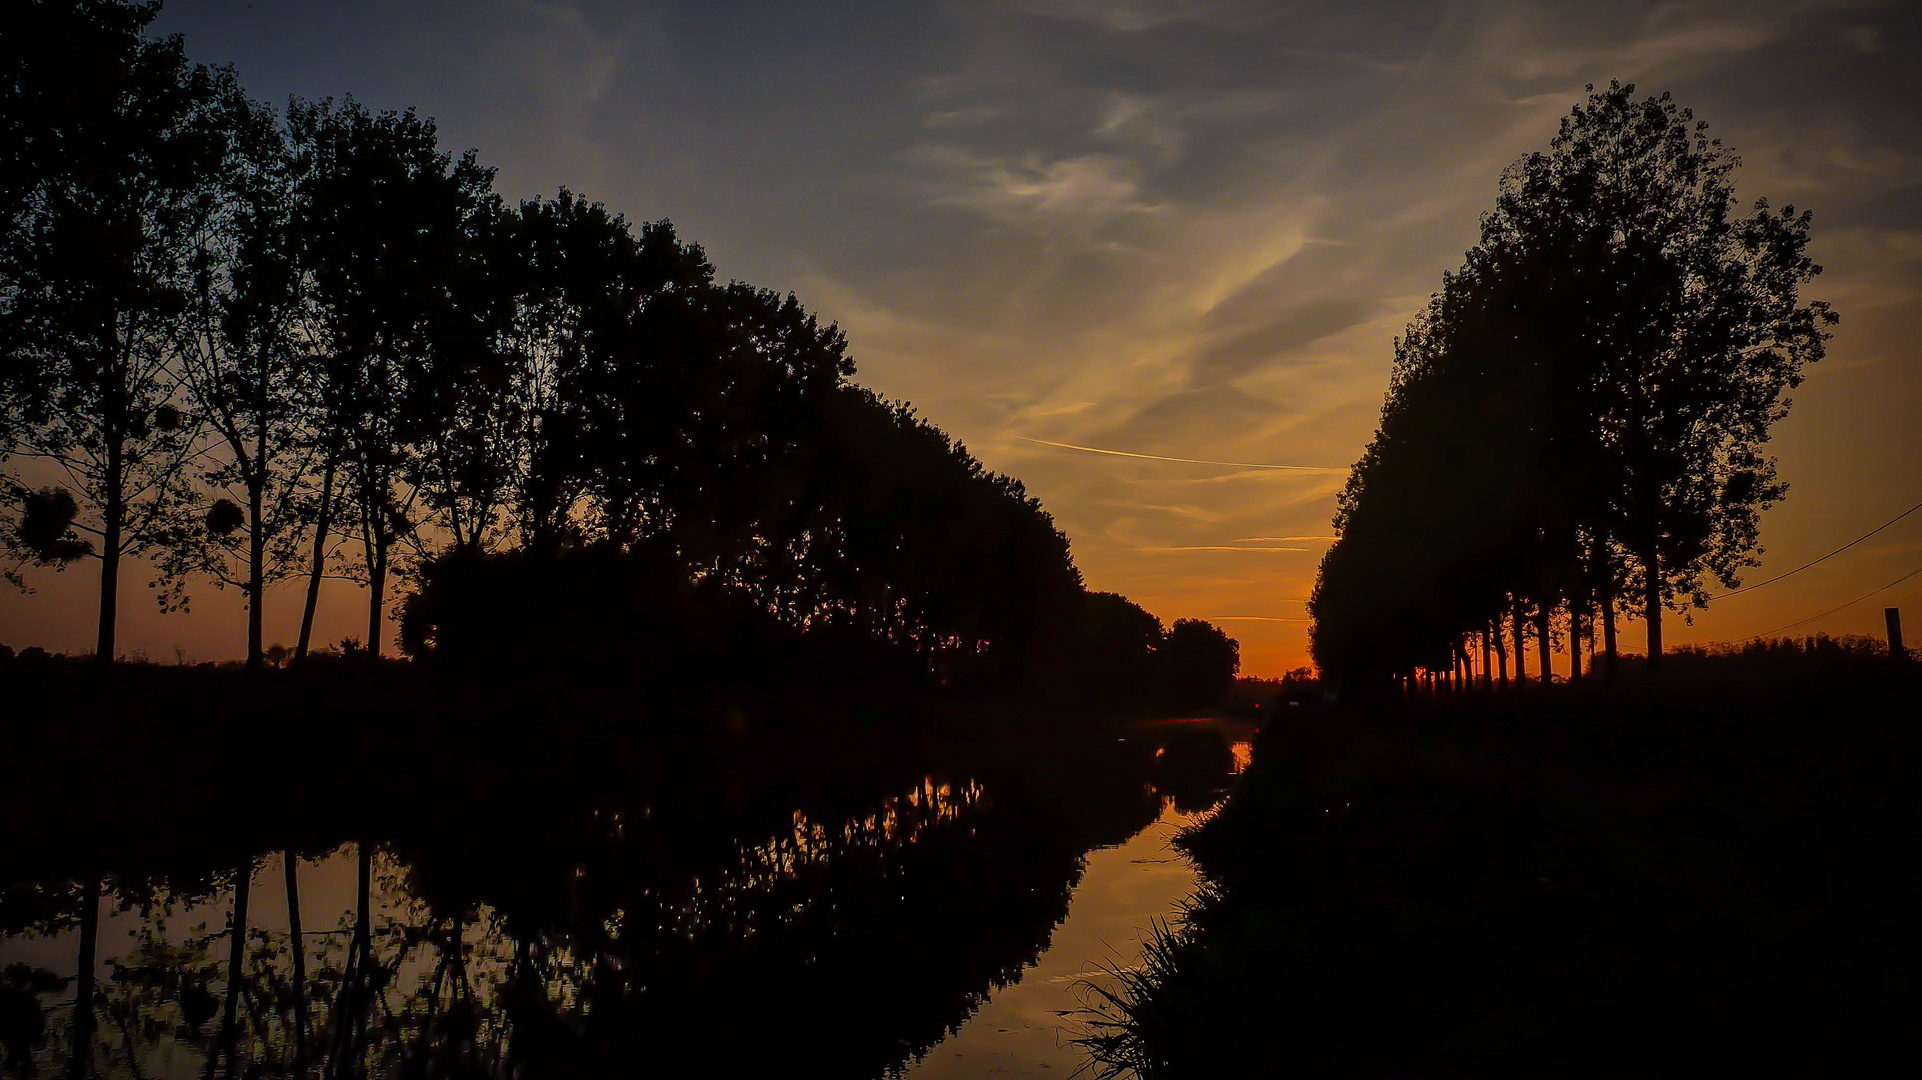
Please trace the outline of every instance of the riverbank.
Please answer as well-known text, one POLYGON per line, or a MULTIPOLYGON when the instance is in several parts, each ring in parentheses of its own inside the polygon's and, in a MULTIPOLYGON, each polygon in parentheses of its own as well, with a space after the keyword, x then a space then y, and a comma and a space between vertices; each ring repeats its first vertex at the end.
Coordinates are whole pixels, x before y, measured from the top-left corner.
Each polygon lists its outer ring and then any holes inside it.
POLYGON ((1257 742, 1254 764, 1223 811, 1183 839, 1210 881, 1140 978, 1125 984, 1103 1047, 1110 1060, 1154 1077, 1250 1074, 1258 1070, 1377 1074, 1453 1068, 1574 1075, 1822 1068, 1913 1059, 1906 1036, 1922 1017, 1913 899, 1922 880, 1910 850, 1922 824, 1922 678, 1912 669, 1885 665, 1743 685, 1689 683, 1347 704, 1320 720, 1270 724, 1257 742))
POLYGON ((1070 760, 1105 771, 1148 772, 1158 742, 1141 715, 1040 697, 965 698, 820 685, 651 686, 621 681, 488 677, 401 662, 332 661, 293 671, 121 664, 102 670, 84 662, 52 658, 7 665, 6 753, 0 754, 0 858, 50 877, 207 852, 210 833, 220 839, 217 862, 233 852, 271 849, 326 850, 358 835, 390 835, 397 820, 428 836, 475 816, 508 821, 570 813, 611 799, 693 807, 690 816, 750 817, 761 803, 770 822, 800 807, 833 813, 849 789, 863 793, 930 775, 1005 776, 1019 774, 1024 786, 1059 784, 1070 760))

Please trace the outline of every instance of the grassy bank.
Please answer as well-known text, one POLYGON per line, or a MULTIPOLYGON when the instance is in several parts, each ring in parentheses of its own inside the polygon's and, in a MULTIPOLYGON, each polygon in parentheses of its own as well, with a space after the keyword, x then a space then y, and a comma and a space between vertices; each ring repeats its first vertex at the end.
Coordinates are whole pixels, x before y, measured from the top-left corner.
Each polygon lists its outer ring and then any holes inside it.
POLYGON ((1859 664, 1731 680, 1703 676, 1615 688, 1348 704, 1320 720, 1275 723, 1264 730, 1243 786, 1219 815, 1184 840, 1211 882, 1144 969, 1121 982, 1096 1043, 1108 1062, 1152 1077, 1248 1074, 1249 1069, 1375 1074, 1447 1068, 1582 1075, 1816 1068, 1916 1060, 1906 1036, 1921 1018, 1914 840, 1922 824, 1922 680, 1912 668, 1859 664))

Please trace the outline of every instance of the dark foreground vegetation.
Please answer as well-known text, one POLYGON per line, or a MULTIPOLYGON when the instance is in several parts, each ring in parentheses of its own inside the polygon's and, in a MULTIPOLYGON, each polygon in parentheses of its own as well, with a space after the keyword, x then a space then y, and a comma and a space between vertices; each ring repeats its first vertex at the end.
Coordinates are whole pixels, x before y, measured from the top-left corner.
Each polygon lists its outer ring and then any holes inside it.
POLYGON ((1107 1065, 1152 1077, 1306 1074, 1391 1075, 1443 1072, 1590 1076, 1913 1071, 1918 1061, 1911 1036, 1922 1016, 1921 948, 1912 907, 1922 876, 1909 853, 1922 822, 1922 674, 1915 666, 1819 643, 1782 643, 1771 649, 1673 664, 1675 678, 1627 685, 1346 702, 1322 718, 1282 720, 1263 729, 1251 768, 1221 813, 1183 839, 1210 883, 1152 948, 1145 968, 1115 981, 1092 1045, 1107 1065))

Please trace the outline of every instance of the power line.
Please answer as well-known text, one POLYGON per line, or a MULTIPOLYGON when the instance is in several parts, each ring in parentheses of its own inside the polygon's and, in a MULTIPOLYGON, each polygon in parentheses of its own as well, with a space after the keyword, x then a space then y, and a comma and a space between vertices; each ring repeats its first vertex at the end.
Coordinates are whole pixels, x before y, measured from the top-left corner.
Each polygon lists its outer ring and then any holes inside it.
POLYGON ((1922 566, 1912 571, 1886 585, 1829 610, 1756 636, 1750 639, 1765 638, 1799 627, 1837 613, 1922 574, 1922 566))
POLYGON ((1784 579, 1820 563, 1858 544, 1922 509, 1922 502, 1918 502, 1900 514, 1867 533, 1821 556, 1793 569, 1761 582, 1710 598, 1714 601, 1753 591, 1784 579))

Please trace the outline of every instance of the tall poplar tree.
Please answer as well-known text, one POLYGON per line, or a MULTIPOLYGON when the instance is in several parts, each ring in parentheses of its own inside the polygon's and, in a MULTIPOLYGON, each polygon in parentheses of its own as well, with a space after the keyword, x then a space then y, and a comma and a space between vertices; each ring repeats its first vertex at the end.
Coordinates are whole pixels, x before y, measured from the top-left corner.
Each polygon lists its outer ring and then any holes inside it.
POLYGON ((228 151, 208 184, 210 200, 184 285, 188 303, 179 330, 179 368, 192 397, 192 409, 215 445, 205 477, 220 494, 204 518, 204 528, 185 533, 169 556, 178 573, 201 572, 243 589, 248 609, 247 666, 257 670, 264 658, 263 611, 266 586, 292 569, 296 528, 302 519, 304 486, 315 448, 298 437, 309 419, 296 384, 307 346, 301 331, 301 267, 294 232, 293 172, 283 131, 273 110, 248 99, 231 70, 216 72, 216 92, 205 122, 228 151))
POLYGON ((1822 271, 1807 255, 1811 214, 1757 200, 1745 213, 1733 193, 1739 158, 1668 94, 1636 99, 1633 85, 1616 82, 1592 95, 1565 118, 1548 152, 1529 155, 1510 169, 1484 242, 1536 250, 1535 264, 1560 263, 1570 281, 1559 304, 1538 306, 1529 313, 1538 338, 1556 340, 1569 404, 1550 419, 1581 450, 1583 484, 1593 485, 1582 514, 1599 535, 1611 538, 1633 555, 1651 662, 1660 661, 1663 610, 1705 604, 1707 577, 1734 588, 1743 568, 1757 564, 1760 514, 1787 491, 1764 447, 1808 364, 1821 360, 1836 314, 1825 302, 1800 300, 1800 290, 1822 271))
POLYGON ((1807 256, 1811 215, 1759 201, 1743 212, 1732 193, 1738 159, 1667 95, 1636 100, 1632 86, 1612 84, 1572 111, 1549 148, 1511 166, 1477 244, 1400 342, 1381 426, 1341 496, 1336 531, 1311 603, 1316 661, 1340 677, 1448 670, 1451 650, 1507 612, 1515 618, 1518 660, 1523 616, 1532 615, 1542 677, 1548 677, 1555 626, 1566 626, 1573 673, 1579 673, 1579 640, 1596 605, 1607 652, 1612 657, 1615 600, 1635 597, 1648 622, 1650 661, 1661 656, 1663 611, 1703 605, 1708 577, 1730 588, 1757 561, 1760 513, 1786 492, 1764 447, 1806 365, 1820 359, 1836 315, 1823 301, 1802 302, 1799 291, 1821 271, 1807 256))
MULTIPOLYGON (((386 592, 395 546, 413 531, 419 518, 418 492, 409 487, 411 441, 419 432, 409 401, 433 387, 435 352, 467 317, 453 299, 485 216, 492 212, 491 171, 479 165, 472 151, 457 158, 440 150, 433 122, 411 111, 376 113, 350 100, 292 104, 287 117, 299 175, 296 228, 314 311, 315 354, 312 361, 320 418, 317 440, 339 459, 341 493, 360 533, 363 577, 368 586, 368 648, 378 656, 382 645, 386 592)), ((317 561, 325 545, 315 542, 317 561)))
POLYGON ((43 0, 9 7, 9 24, 0 39, 0 210, 7 216, 0 244, 0 330, 9 420, 5 450, 16 462, 5 481, 24 528, 5 531, 13 550, 43 563, 88 553, 101 560, 96 656, 102 664, 113 660, 122 559, 146 552, 167 539, 193 495, 185 474, 195 441, 175 357, 175 329, 186 301, 180 286, 202 213, 203 182, 218 163, 223 147, 196 119, 213 93, 212 73, 187 61, 179 36, 156 41, 143 36, 158 6, 83 0, 43 0))

